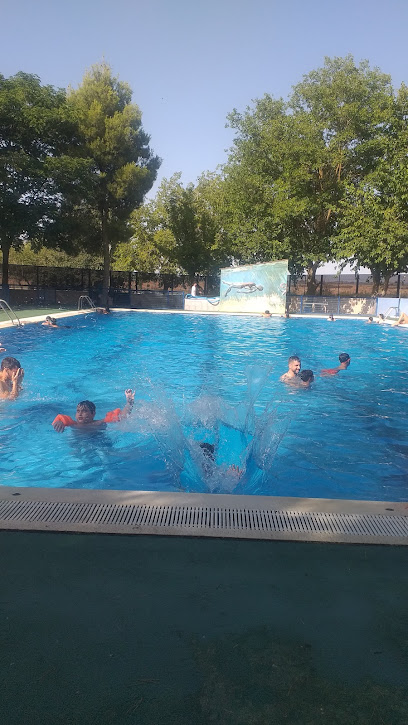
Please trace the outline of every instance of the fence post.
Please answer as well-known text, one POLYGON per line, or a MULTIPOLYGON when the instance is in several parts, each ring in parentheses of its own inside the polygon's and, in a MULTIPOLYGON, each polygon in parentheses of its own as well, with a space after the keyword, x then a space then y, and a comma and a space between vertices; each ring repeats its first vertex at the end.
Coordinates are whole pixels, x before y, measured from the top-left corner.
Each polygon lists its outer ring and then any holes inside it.
POLYGON ((321 275, 320 284, 320 296, 322 296, 323 284, 323 275, 321 275))
POLYGON ((358 296, 359 284, 359 275, 357 272, 356 277, 356 287, 355 294, 356 298, 358 296))
POLYGON ((399 272, 397 279, 397 297, 400 298, 400 290, 401 276, 399 272))

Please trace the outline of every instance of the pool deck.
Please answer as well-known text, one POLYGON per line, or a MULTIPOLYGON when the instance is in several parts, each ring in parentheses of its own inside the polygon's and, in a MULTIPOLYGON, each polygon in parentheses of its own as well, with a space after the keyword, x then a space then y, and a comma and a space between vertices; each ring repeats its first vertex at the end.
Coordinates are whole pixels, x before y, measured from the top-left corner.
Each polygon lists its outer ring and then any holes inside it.
MULTIPOLYGON (((162 310, 122 308, 111 308, 111 313, 122 312, 161 314, 204 315, 215 316, 249 316, 262 318, 264 316, 260 313, 240 312, 203 311, 185 310, 162 310)), ((35 310, 36 314, 32 315, 30 310, 17 310, 16 313, 20 320, 23 324, 38 323, 44 321, 47 315, 51 315, 58 319, 84 314, 88 314, 95 311, 91 309, 81 310, 68 310, 55 312, 54 309, 35 310)), ((305 319, 327 319, 327 314, 291 314, 290 319, 302 318, 305 319)), ((335 317, 335 321, 348 320, 367 320, 369 315, 339 315, 335 317)), ((11 320, 0 318, 0 329, 14 326, 11 320)), ((283 319, 282 315, 276 315, 272 314, 270 318, 283 319)), ((386 320, 385 324, 392 324, 394 320, 386 320)))
POLYGON ((408 654, 407 621, 408 578, 406 547, 358 546, 275 541, 124 536, 2 531, 0 537, 2 568, 0 599, 1 672, 0 696, 3 725, 275 725, 406 725, 408 708, 408 654))

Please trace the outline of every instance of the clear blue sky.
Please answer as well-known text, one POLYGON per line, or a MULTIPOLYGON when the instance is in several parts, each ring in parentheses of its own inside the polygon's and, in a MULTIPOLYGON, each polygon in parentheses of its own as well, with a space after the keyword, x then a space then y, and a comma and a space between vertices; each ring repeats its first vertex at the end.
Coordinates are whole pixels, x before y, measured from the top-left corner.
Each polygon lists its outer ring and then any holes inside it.
POLYGON ((324 56, 343 56, 351 52, 357 60, 366 59, 391 75, 395 87, 408 80, 407 52, 408 0, 336 0, 167 0, 0 0, 2 32, 0 73, 8 77, 20 70, 37 74, 43 82, 62 87, 79 85, 85 69, 104 58, 117 74, 132 86, 135 101, 142 110, 144 127, 151 136, 151 145, 163 161, 158 179, 181 170, 184 182, 194 181, 202 171, 214 169, 226 160, 225 150, 232 142, 231 130, 225 129, 226 114, 235 107, 240 110, 265 93, 286 97, 291 87, 307 72, 322 65, 324 56))

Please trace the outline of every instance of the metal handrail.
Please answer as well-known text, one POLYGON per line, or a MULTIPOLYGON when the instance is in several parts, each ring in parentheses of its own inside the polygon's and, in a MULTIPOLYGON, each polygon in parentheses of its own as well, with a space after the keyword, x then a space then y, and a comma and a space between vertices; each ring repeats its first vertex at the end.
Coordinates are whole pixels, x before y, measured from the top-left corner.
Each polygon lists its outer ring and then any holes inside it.
POLYGON ((398 318, 398 314, 399 306, 390 306, 387 310, 384 315, 384 319, 388 319, 387 318, 391 310, 396 310, 397 312, 397 316, 398 318))
POLYGON ((23 325, 19 318, 16 314, 12 309, 6 300, 0 299, 0 306, 3 311, 7 314, 13 325, 14 325, 18 327, 22 327, 23 325), (15 318, 16 322, 14 320, 15 318))
POLYGON ((78 310, 82 310, 83 308, 83 303, 84 301, 88 303, 90 305, 91 309, 96 309, 95 305, 91 298, 87 295, 82 295, 79 297, 78 304, 78 310))

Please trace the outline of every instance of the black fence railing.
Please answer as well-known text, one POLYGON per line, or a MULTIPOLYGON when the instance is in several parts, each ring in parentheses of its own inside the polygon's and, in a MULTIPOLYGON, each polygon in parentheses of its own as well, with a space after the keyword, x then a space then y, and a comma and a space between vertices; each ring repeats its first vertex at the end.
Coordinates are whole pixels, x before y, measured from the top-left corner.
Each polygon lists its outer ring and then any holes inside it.
MULTIPOLYGON (((42 303, 42 298, 55 297, 56 292, 85 291, 97 300, 102 290, 103 278, 103 271, 99 269, 37 266, 9 264, 9 289, 21 292, 21 296, 29 298, 35 303, 42 303)), ((339 275, 317 275, 313 285, 308 284, 307 276, 296 278, 288 276, 287 291, 290 296, 310 295, 324 297, 372 297, 377 296, 371 274, 341 274, 339 275)), ((185 294, 190 292, 193 278, 186 275, 180 275, 119 271, 111 271, 110 286, 112 295, 145 291, 179 292, 185 294)), ((386 291, 382 283, 379 292, 380 296, 408 298, 408 274, 401 273, 390 278, 386 291)), ((220 278, 216 275, 206 275, 199 280, 205 296, 218 296, 220 289, 220 278)))

